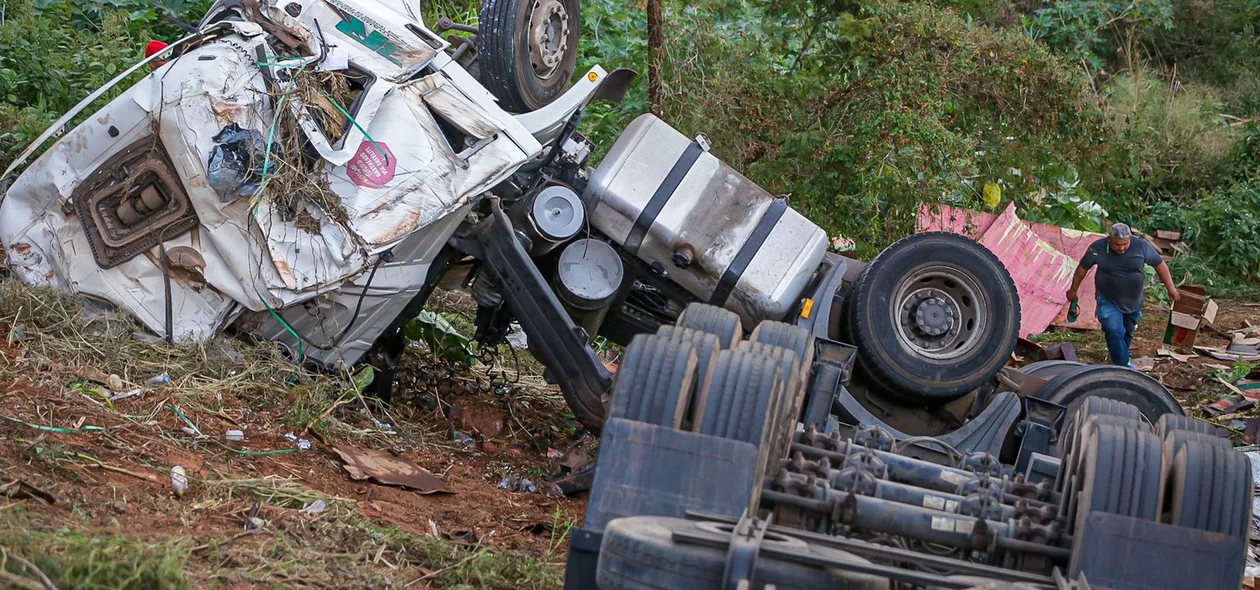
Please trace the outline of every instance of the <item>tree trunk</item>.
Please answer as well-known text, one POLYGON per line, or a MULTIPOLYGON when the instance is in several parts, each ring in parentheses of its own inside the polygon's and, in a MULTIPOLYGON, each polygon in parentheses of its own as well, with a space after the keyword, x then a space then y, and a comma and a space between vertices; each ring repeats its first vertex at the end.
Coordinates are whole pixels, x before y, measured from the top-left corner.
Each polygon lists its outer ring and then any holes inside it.
POLYGON ((647 40, 648 62, 648 100, 650 112, 657 116, 661 116, 662 82, 662 60, 663 34, 662 30, 663 20, 661 0, 647 0, 647 40))

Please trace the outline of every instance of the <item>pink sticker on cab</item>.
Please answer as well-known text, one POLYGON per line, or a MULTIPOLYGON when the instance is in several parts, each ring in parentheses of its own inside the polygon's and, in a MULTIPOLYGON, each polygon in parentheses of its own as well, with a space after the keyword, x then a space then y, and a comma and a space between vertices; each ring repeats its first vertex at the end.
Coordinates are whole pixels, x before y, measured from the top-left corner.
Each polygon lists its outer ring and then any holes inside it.
POLYGON ((376 189, 383 188, 394 179, 396 171, 396 159, 386 143, 382 142, 373 143, 369 141, 363 141, 356 154, 347 164, 347 174, 352 183, 358 186, 376 189))

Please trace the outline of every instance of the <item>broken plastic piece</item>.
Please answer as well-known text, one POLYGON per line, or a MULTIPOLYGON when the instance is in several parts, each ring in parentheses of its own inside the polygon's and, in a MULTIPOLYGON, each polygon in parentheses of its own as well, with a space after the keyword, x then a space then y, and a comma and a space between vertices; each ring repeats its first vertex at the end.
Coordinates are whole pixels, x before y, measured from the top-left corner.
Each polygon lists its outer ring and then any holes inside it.
POLYGON ((242 430, 228 430, 225 434, 225 438, 230 441, 245 441, 245 436, 242 430))
POLYGON ((222 203, 228 203, 238 198, 254 194, 258 189, 262 180, 261 172, 267 149, 262 134, 255 130, 243 130, 234 122, 225 127, 213 139, 217 145, 212 151, 207 168, 209 183, 219 196, 222 203))

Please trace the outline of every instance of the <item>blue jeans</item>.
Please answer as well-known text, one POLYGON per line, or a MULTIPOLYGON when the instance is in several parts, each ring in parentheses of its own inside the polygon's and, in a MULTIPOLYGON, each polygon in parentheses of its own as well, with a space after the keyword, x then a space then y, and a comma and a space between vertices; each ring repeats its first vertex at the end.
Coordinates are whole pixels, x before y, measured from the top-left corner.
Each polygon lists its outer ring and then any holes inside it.
POLYGON ((1100 296, 1097 300, 1097 317, 1104 333, 1110 358, 1114 365, 1126 366, 1130 365, 1130 348, 1136 327, 1142 318, 1141 310, 1130 313, 1121 312, 1110 300, 1100 296))

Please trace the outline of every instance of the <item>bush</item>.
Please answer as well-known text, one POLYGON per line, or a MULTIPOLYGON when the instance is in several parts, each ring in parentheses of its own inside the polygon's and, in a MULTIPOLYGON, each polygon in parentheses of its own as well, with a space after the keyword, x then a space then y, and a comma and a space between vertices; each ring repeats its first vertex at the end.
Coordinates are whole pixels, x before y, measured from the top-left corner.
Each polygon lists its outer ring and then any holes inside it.
POLYGON ((832 232, 840 232, 856 240, 865 256, 913 230, 920 203, 949 203, 980 207, 983 185, 1000 185, 1007 199, 1027 205, 1048 186, 1056 187, 1101 150, 1110 129, 1078 72, 1020 33, 987 27, 946 8, 889 2, 852 6, 832 1, 765 7, 736 2, 695 4, 667 15, 673 30, 687 32, 669 40, 665 115, 686 133, 708 132, 718 154, 771 191, 791 195, 795 207, 832 232))

